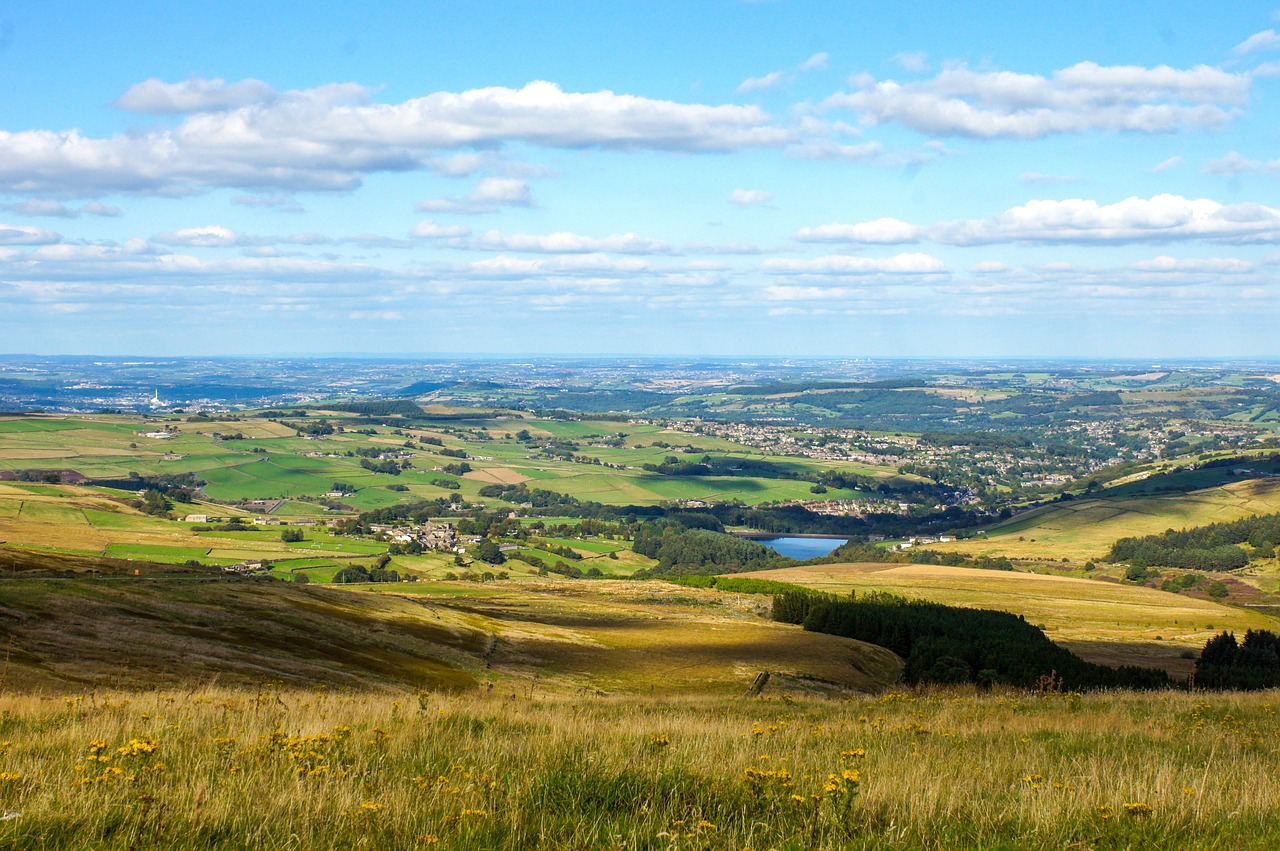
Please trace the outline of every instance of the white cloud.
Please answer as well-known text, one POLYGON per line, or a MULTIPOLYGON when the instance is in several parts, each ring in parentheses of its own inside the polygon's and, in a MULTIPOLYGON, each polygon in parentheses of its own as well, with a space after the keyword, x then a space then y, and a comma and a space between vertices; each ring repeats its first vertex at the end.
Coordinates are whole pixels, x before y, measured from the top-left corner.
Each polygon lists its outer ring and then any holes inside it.
POLYGON ((789 146, 786 150, 787 156, 799 159, 826 161, 859 161, 875 159, 883 152, 882 145, 878 142, 871 142, 855 145, 844 145, 830 139, 816 139, 789 146))
POLYGON ((469 228, 462 226, 442 226, 431 220, 424 220, 412 229, 412 234, 417 237, 433 239, 458 238, 469 236, 471 232, 469 228))
POLYGON ((1175 155, 1160 162, 1151 169, 1151 173, 1160 173, 1180 165, 1184 162, 1183 157, 1175 155))
MULTIPOLYGON (((517 89, 495 87, 459 92, 438 92, 394 104, 373 103, 365 88, 350 83, 275 94, 272 98, 210 111, 189 112, 177 125, 95 139, 75 130, 0 132, 0 191, 83 197, 113 191, 183 195, 215 186, 293 190, 345 190, 354 188, 367 173, 431 168, 439 152, 520 142, 547 147, 668 150, 714 152, 787 144, 795 133, 773 125, 767 114, 755 106, 687 104, 603 91, 584 93, 565 92, 553 83, 538 81, 517 89)), ((190 81, 182 84, 153 84, 127 94, 121 101, 137 108, 159 109, 169 102, 186 110, 213 109, 240 89, 213 81, 190 81)))
POLYGON ((737 88, 737 93, 746 93, 773 88, 783 81, 785 75, 780 71, 774 71, 761 77, 745 79, 737 88))
POLYGON ((1270 170, 1280 169, 1280 159, 1265 162, 1246 158, 1234 151, 1207 163, 1204 169, 1204 173, 1231 177, 1246 173, 1258 173, 1270 170))
POLYGON ((1280 37, 1273 28, 1252 35, 1233 48, 1232 52, 1237 55, 1244 55, 1264 50, 1273 50, 1280 46, 1280 37))
POLYGON ((924 51, 911 51, 909 52, 900 52, 894 56, 894 61, 905 70, 913 72, 922 72, 928 70, 929 65, 927 55, 924 51))
POLYGON ((834 224, 800 230, 796 237, 805 241, 874 242, 873 237, 893 236, 898 242, 925 241, 955 245, 975 245, 1005 243, 1049 244, 1066 243, 1143 243, 1197 240, 1230 243, 1280 243, 1280 210, 1255 203, 1227 205, 1208 199, 1189 199, 1165 193, 1148 199, 1132 197, 1106 206, 1090 199, 1033 200, 987 219, 956 220, 918 227, 894 220, 846 224, 834 224))
POLYGON ((118 207, 106 205, 96 201, 92 201, 84 205, 81 209, 82 212, 91 215, 103 217, 118 217, 122 215, 122 210, 118 207))
POLYGON ((887 258, 874 258, 846 255, 829 255, 812 259, 767 259, 762 265, 763 270, 772 274, 797 275, 847 276, 882 275, 938 275, 947 271, 944 263, 938 258, 922 253, 906 253, 887 258))
POLYGON ((228 85, 221 77, 209 80, 195 78, 179 83, 168 83, 152 78, 131 87, 115 102, 114 106, 128 111, 152 114, 177 114, 221 110, 269 102, 277 96, 275 90, 266 83, 255 79, 247 79, 228 85))
POLYGON ((7 224, 0 224, 0 246, 37 245, 47 245, 60 242, 62 238, 58 233, 41 228, 28 226, 7 224))
POLYGON ((806 242, 830 242, 876 244, 896 244, 916 242, 921 238, 922 228, 894 218, 882 218, 877 220, 855 224, 843 224, 835 223, 814 227, 803 228, 797 234, 797 239, 806 242))
POLYGON ((980 138, 1040 138, 1051 134, 1096 131, 1170 132, 1186 128, 1213 129, 1229 123, 1248 100, 1251 77, 1203 65, 1181 71, 1170 67, 1106 66, 1085 62, 1054 72, 1051 77, 1002 71, 980 73, 962 66, 945 69, 932 79, 903 84, 892 81, 864 80, 857 91, 833 95, 823 103, 827 109, 853 109, 866 124, 900 123, 922 133, 980 138))
POLYGON ((1256 271, 1256 264, 1237 258, 1176 258, 1168 256, 1158 257, 1133 263, 1128 267, 1136 271, 1166 274, 1185 273, 1204 273, 1216 275, 1227 274, 1247 274, 1256 271))
POLYGON ((164 245, 194 247, 226 247, 235 245, 240 242, 240 236, 230 229, 216 224, 202 227, 186 228, 158 234, 152 238, 153 242, 164 245))
POLYGON ((826 69, 829 58, 828 52, 819 52, 812 55, 797 67, 800 71, 805 72, 813 70, 826 69))
POLYGON ((0 205, 1 208, 26 216, 43 217, 75 218, 79 215, 78 211, 72 209, 57 201, 49 199, 37 199, 33 198, 16 203, 0 205))
POLYGON ((563 254, 575 254, 608 252, 627 254, 666 254, 673 253, 671 246, 664 242, 630 233, 612 235, 604 237, 591 237, 569 232, 560 232, 542 235, 528 234, 504 234, 497 231, 490 231, 460 242, 459 247, 477 250, 492 250, 563 254))
POLYGON ((1280 237, 1280 211, 1257 204, 1224 205, 1208 199, 1189 200, 1180 196, 1165 194, 1146 199, 1132 197, 1106 206, 1087 199, 1038 200, 1010 209, 992 219, 948 221, 929 229, 929 238, 936 242, 965 245, 1005 242, 1058 243, 1069 242, 1153 242, 1192 239, 1230 242, 1275 241, 1280 237))
POLYGON ((733 191, 730 199, 732 203, 741 207, 745 207, 768 204, 773 198, 773 194, 762 190, 747 190, 738 188, 733 191))
POLYGON ((481 180, 467 197, 459 198, 429 199, 417 203, 416 208, 422 212, 442 212, 468 214, 476 214, 493 212, 504 206, 529 206, 533 203, 527 181, 514 178, 498 178, 494 177, 481 180))
POLYGON ((1010 267, 1006 264, 999 261, 982 261, 970 267, 970 272, 976 274, 996 274, 1008 271, 1010 267))

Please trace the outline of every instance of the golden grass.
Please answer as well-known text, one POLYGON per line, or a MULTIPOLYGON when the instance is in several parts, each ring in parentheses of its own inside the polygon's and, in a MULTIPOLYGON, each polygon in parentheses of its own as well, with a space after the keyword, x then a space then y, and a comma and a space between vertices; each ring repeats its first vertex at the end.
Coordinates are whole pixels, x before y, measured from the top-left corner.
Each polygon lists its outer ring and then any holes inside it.
POLYGON ((291 682, 325 682, 343 686, 538 683, 545 689, 656 694, 743 694, 762 671, 773 674, 773 688, 788 687, 816 694, 881 690, 899 678, 902 662, 888 650, 848 639, 811 633, 765 619, 757 610, 768 602, 663 584, 616 581, 511 581, 478 586, 467 583, 424 583, 423 594, 413 585, 326 587, 280 582, 188 577, 8 581, 0 610, 0 647, 11 645, 9 681, 28 687, 57 687, 63 684, 194 684, 216 679, 237 684, 265 678, 291 682))
POLYGON ((1025 616, 1030 623, 1043 627, 1049 637, 1087 659, 1108 664, 1136 664, 1163 668, 1182 678, 1189 674, 1194 661, 1182 658, 1184 651, 1199 651, 1211 636, 1226 629, 1242 634, 1248 628, 1278 630, 1280 622, 1266 615, 1199 599, 1116 582, 1014 572, 926 565, 864 564, 826 564, 750 573, 743 576, 771 579, 838 593, 884 591, 951 605, 1002 610, 1025 616))
POLYGON ((1033 510, 989 530, 985 537, 945 544, 929 544, 930 549, 961 552, 973 556, 1004 556, 1012 558, 1050 560, 1067 558, 1077 561, 1102 559, 1115 541, 1123 537, 1157 534, 1171 528, 1177 529, 1239 519, 1253 515, 1280 512, 1280 479, 1254 479, 1189 493, 1140 498, 1078 500, 1033 510))
POLYGON ((1280 768, 1274 695, 1113 694, 1035 696, 954 691, 892 694, 840 702, 802 697, 788 700, 602 698, 590 694, 549 698, 530 688, 474 693, 354 693, 266 688, 0 696, 0 808, 15 815, 0 823, 0 844, 51 849, 200 848, 684 849, 1129 848, 1274 848, 1280 840, 1280 794, 1273 779, 1280 768))

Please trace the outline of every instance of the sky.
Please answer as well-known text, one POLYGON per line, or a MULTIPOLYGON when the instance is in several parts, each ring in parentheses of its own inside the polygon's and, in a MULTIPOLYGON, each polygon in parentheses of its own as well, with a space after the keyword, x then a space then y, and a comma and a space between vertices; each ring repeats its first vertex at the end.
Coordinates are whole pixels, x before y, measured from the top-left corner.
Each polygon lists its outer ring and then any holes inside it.
POLYGON ((49 354, 616 354, 746 356, 1275 358, 1280 349, 1280 7, 1256 3, 872 3, 730 0, 627 2, 73 2, 13 0, 0 8, 0 353, 49 354))

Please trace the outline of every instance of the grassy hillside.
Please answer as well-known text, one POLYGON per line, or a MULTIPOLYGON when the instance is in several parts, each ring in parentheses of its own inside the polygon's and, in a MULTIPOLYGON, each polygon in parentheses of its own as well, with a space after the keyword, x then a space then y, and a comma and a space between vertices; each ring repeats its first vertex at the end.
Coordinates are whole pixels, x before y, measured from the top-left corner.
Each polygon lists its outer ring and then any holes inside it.
POLYGON ((584 694, 556 697, 503 687, 464 695, 433 693, 349 694, 335 691, 213 688, 139 692, 98 690, 54 700, 11 694, 0 695, 0 843, 16 848, 67 849, 353 848, 526 849, 815 849, 1094 848, 1273 849, 1280 841, 1276 716, 1270 695, 1035 695, 954 691, 834 701, 801 697, 783 700, 616 698, 584 694))
POLYGON ((1056 560, 1066 558, 1080 561, 1102 558, 1114 541, 1122 537, 1156 534, 1171 528, 1178 529, 1280 511, 1280 479, 1250 479, 1204 490, 1155 496, 1075 500, 1035 509, 989 529, 986 536, 948 544, 928 545, 933 549, 963 552, 970 555, 1006 556, 1012 558, 1056 560))
POLYGON ((763 670, 775 673, 775 685, 821 691, 878 690, 897 679, 901 662, 884 649, 769 622, 755 610, 760 601, 656 583, 601 582, 513 582, 482 585, 425 582, 361 591, 261 580, 171 577, 126 579, 6 580, 0 600, 0 642, 8 654, 5 683, 22 688, 63 688, 73 685, 194 685, 202 683, 327 683, 346 687, 457 688, 512 682, 557 690, 582 688, 611 692, 741 694, 763 670))
POLYGON ((739 575, 777 580, 833 592, 884 591, 954 605, 1001 610, 1023 615, 1032 623, 1043 627, 1050 638, 1088 660, 1105 664, 1133 664, 1164 668, 1180 678, 1190 674, 1194 657, 1212 635, 1225 629, 1243 633, 1247 628, 1280 630, 1280 620, 1262 614, 1189 597, 1111 581, 928 565, 832 564, 763 571, 739 575))

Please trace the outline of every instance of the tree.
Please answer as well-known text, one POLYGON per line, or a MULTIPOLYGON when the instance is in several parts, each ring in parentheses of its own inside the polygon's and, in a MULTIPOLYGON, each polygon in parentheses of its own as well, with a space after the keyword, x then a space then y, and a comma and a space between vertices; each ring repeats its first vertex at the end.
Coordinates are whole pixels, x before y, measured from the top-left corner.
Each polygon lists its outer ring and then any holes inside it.
POLYGON ((146 513, 152 515, 162 515, 168 512, 172 508, 172 504, 168 501, 160 491, 153 488, 149 488, 144 491, 142 501, 142 510, 146 513))
POLYGON ((281 533, 281 540, 286 543, 297 542, 302 542, 304 539, 304 535, 302 529, 284 529, 281 533))

